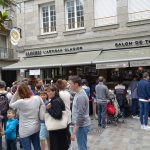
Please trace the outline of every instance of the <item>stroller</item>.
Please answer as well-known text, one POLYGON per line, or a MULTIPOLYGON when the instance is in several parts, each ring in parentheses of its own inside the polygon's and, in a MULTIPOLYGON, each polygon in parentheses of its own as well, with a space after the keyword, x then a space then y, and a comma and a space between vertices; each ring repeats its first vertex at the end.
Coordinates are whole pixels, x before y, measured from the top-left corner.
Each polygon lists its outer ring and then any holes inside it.
POLYGON ((124 122, 124 117, 121 111, 120 110, 119 105, 115 96, 113 92, 110 92, 110 100, 107 105, 107 123, 109 124, 114 123, 116 126, 120 120, 123 124, 124 122))

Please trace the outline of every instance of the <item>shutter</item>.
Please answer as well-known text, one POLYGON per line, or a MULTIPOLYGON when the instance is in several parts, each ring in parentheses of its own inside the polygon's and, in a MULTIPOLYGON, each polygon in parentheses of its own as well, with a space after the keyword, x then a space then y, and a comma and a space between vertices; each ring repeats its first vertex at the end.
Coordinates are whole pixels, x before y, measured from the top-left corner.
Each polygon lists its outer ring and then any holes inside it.
POLYGON ((128 9, 129 17, 129 21, 133 21, 146 19, 150 19, 150 0, 128 0, 128 9))
POLYGON ((116 0, 94 0, 94 8, 95 22, 95 26, 99 26, 104 25, 113 24, 117 23, 117 4, 116 0))

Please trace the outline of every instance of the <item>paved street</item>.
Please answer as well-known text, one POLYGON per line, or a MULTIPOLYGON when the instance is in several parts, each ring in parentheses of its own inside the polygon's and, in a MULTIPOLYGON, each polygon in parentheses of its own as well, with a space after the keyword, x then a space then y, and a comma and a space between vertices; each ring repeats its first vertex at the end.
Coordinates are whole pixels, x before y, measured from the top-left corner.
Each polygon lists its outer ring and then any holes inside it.
MULTIPOLYGON (((126 119, 125 123, 119 123, 116 127, 115 125, 111 125, 107 128, 102 130, 102 129, 97 127, 97 120, 92 120, 92 128, 88 138, 88 144, 89 150, 146 150, 150 149, 150 131, 141 130, 139 124, 139 120, 135 119, 127 118, 129 119, 126 119)), ((73 145, 73 150, 77 150, 76 142, 75 142, 71 145, 73 145)), ((4 150, 6 149, 4 148, 3 148, 4 150)))

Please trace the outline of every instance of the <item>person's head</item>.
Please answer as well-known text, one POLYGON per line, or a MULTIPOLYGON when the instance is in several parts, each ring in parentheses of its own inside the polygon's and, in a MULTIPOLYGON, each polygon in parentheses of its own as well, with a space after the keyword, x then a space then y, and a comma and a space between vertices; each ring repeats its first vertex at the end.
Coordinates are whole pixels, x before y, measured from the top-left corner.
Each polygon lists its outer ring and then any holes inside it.
POLYGON ((71 77, 69 83, 70 81, 70 88, 74 91, 78 91, 78 90, 81 86, 82 85, 82 81, 80 77, 76 76, 73 76, 71 77))
POLYGON ((56 88, 57 86, 58 90, 65 90, 67 86, 67 81, 66 80, 58 79, 56 83, 56 88))
POLYGON ((0 84, 0 89, 5 89, 6 85, 5 81, 2 81, 1 79, 0 84))
POLYGON ((47 87, 46 87, 45 91, 48 95, 48 99, 51 99, 58 95, 58 91, 55 85, 51 85, 47 87))
POLYGON ((7 112, 7 118, 9 119, 13 119, 14 118, 16 114, 14 110, 13 109, 9 109, 7 112))
POLYGON ((41 91, 40 96, 42 99, 43 100, 47 100, 48 98, 48 94, 46 92, 42 92, 41 91))
POLYGON ((149 80, 149 73, 148 72, 144 72, 143 75, 143 79, 148 80, 149 80))
POLYGON ((82 79, 82 85, 88 85, 88 84, 86 79, 82 79))
POLYGON ((36 91, 40 91, 41 89, 41 84, 36 84, 35 89, 36 91))
POLYGON ((28 85, 27 85, 23 83, 21 83, 18 87, 18 92, 19 96, 21 99, 30 98, 32 96, 32 92, 28 85))
POLYGON ((138 80, 139 76, 136 74, 134 74, 133 77, 134 80, 138 80))
POLYGON ((103 82, 104 80, 103 76, 99 76, 99 80, 98 78, 99 82, 103 82))
POLYGON ((43 80, 39 78, 37 79, 38 85, 39 83, 42 87, 44 85, 43 80))

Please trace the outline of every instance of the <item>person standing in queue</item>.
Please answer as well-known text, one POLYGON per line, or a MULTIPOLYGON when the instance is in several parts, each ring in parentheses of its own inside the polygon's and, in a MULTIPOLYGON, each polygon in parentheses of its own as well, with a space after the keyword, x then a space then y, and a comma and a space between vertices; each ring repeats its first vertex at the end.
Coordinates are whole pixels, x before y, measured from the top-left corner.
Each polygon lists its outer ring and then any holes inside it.
POLYGON ((98 126, 103 127, 101 128, 106 128, 106 120, 107 106, 107 102, 109 98, 109 91, 106 85, 104 85, 104 79, 101 75, 99 78, 99 82, 96 86, 95 89, 96 95, 96 99, 98 107, 98 126))
POLYGON ((148 80, 149 80, 149 74, 150 73, 147 72, 143 73, 143 79, 140 80, 138 84, 138 90, 137 88, 139 100, 140 106, 140 117, 141 129, 150 130, 150 127, 148 125, 148 119, 150 99, 150 84, 148 80))
POLYGON ((89 99, 83 88, 80 86, 82 86, 82 82, 81 78, 77 76, 74 76, 70 78, 70 85, 72 90, 76 92, 73 102, 72 111, 72 122, 74 125, 73 130, 71 136, 71 140, 75 141, 75 135, 77 139, 78 149, 81 150, 88 150, 87 145, 87 136, 90 129, 91 121, 89 115, 89 99))

